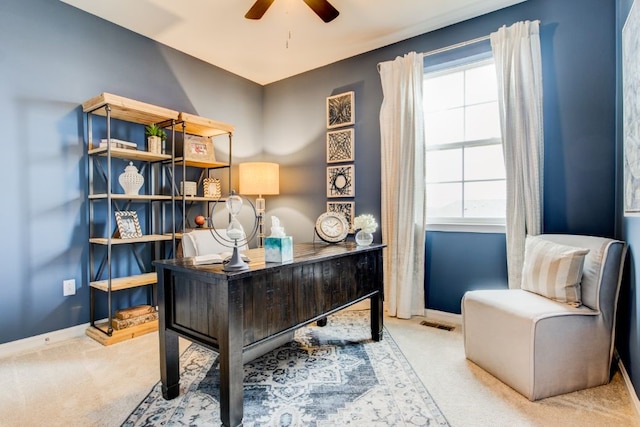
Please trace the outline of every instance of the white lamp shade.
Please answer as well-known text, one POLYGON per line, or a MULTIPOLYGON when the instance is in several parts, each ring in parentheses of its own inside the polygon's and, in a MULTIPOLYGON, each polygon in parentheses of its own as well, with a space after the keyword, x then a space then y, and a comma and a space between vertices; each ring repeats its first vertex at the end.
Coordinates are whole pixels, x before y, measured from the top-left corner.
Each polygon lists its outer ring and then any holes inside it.
POLYGON ((279 194, 279 165, 275 163, 261 162, 248 162, 239 164, 239 193, 246 195, 275 195, 279 194))

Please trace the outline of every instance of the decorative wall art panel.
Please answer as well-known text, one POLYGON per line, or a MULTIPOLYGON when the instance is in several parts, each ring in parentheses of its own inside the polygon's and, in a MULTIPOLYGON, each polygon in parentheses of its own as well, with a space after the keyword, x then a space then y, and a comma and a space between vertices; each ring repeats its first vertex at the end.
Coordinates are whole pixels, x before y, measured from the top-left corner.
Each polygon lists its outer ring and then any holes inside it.
POLYGON ((347 129, 327 132, 327 163, 333 163, 349 161, 354 161, 354 129, 352 128, 347 129))
POLYGON ((343 166, 333 166, 327 167, 327 197, 331 198, 340 197, 355 197, 355 169, 354 165, 345 165, 343 166))
POLYGON ((636 0, 632 6, 622 32, 623 94, 623 134, 624 156, 624 214, 640 214, 640 81, 640 37, 640 9, 636 0))
POLYGON ((355 92, 352 91, 328 97, 327 98, 327 127, 328 129, 355 124, 355 92))
POLYGON ((327 212, 335 212, 342 213, 346 218, 349 225, 349 232, 352 233, 354 232, 353 228, 353 224, 355 208, 355 202, 327 202, 327 212))

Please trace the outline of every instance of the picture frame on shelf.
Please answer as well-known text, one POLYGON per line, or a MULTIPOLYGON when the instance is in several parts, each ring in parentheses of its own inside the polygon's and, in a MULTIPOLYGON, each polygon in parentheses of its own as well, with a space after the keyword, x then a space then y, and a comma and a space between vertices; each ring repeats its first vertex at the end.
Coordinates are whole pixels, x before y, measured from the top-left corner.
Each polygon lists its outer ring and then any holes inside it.
POLYGON ((354 217, 355 209, 355 202, 335 201, 331 202, 327 202, 327 212, 335 212, 342 213, 345 217, 349 225, 349 233, 354 233, 353 226, 354 217))
POLYGON ((350 197, 355 197, 355 166, 352 164, 348 165, 332 166, 327 167, 327 198, 350 197))
POLYGON ((135 211, 118 211, 114 213, 117 225, 120 238, 124 239, 133 238, 137 238, 142 237, 142 233, 137 214, 135 211))
POLYGON ((355 124, 355 91, 351 91, 327 97, 326 102, 326 110, 327 128, 329 129, 351 125, 355 124))
POLYGON ((346 129, 336 130, 327 132, 326 138, 327 150, 327 163, 336 163, 350 161, 354 160, 354 128, 348 128, 346 129))
POLYGON ((217 199, 221 197, 221 184, 219 179, 215 178, 204 178, 203 183, 203 193, 204 197, 209 198, 213 198, 217 199))
POLYGON ((185 161, 192 161, 210 163, 216 162, 215 154, 212 140, 208 137, 186 134, 185 133, 182 150, 182 156, 185 161))

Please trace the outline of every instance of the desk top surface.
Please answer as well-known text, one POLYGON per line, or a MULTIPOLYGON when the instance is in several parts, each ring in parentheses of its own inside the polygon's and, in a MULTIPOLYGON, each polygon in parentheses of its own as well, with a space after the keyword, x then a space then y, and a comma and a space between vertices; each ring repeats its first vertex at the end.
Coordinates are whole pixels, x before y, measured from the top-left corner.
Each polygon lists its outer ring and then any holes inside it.
POLYGON ((250 275, 256 272, 279 268, 283 266, 309 263, 347 256, 352 254, 379 250, 387 246, 383 244, 372 244, 368 246, 358 246, 353 242, 344 242, 339 244, 309 243, 293 244, 293 261, 284 263, 265 263, 264 258, 264 248, 250 249, 242 253, 250 258, 248 270, 236 271, 223 271, 223 264, 217 264, 193 265, 193 258, 188 257, 175 259, 159 260, 152 262, 156 266, 185 271, 193 273, 197 272, 223 276, 227 278, 239 278, 246 275, 250 275))

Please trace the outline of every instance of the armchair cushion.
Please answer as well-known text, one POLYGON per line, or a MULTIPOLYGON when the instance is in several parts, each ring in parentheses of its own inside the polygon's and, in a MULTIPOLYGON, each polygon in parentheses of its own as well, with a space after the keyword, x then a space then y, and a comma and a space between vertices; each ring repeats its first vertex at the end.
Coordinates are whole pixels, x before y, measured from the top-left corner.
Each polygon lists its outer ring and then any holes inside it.
POLYGON ((588 253, 589 249, 575 247, 553 242, 537 236, 527 236, 525 246, 525 253, 522 280, 522 289, 544 296, 553 300, 565 303, 577 307, 581 305, 581 283, 585 258, 588 253))

